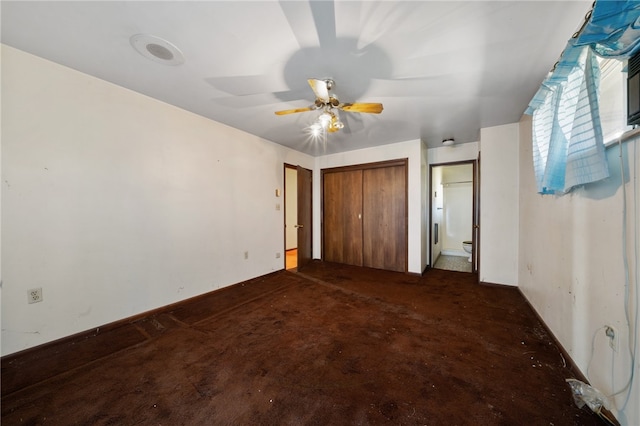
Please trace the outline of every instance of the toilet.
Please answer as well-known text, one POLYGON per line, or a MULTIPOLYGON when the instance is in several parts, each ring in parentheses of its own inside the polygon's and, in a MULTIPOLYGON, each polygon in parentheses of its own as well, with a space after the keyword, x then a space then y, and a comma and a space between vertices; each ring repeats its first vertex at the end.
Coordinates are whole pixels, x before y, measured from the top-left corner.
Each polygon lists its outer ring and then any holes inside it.
POLYGON ((463 241, 463 248, 465 252, 469 253, 469 257, 467 261, 472 262, 472 247, 473 245, 472 241, 463 241))

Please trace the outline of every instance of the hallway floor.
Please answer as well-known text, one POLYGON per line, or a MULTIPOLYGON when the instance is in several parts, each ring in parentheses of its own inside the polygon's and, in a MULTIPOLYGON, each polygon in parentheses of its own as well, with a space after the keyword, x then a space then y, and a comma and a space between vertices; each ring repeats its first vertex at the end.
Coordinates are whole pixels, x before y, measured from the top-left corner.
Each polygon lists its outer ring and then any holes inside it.
POLYGON ((286 269, 289 270, 297 268, 297 248, 295 249, 286 250, 285 257, 286 255, 286 269))

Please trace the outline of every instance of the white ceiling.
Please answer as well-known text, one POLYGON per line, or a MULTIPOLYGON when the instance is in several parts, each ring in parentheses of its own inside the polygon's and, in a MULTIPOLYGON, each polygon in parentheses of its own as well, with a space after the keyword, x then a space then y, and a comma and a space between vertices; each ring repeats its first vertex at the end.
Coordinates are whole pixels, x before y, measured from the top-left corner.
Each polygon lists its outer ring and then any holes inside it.
POLYGON ((12 2, 1 1, 1 42, 50 60, 311 155, 320 155, 421 138, 430 147, 440 146, 444 138, 455 138, 457 144, 478 141, 480 128, 517 122, 572 34, 579 28, 593 1, 317 1, 141 1, 12 2), (274 111, 309 106, 314 100, 307 78, 333 78, 336 83, 335 92, 342 102, 380 102, 385 105, 382 114, 342 113, 345 129, 329 135, 325 144, 310 140, 305 129, 319 113, 315 111, 276 117, 274 111), (139 33, 158 36, 179 47, 186 63, 176 66, 163 65, 145 58, 131 47, 130 37, 139 33))

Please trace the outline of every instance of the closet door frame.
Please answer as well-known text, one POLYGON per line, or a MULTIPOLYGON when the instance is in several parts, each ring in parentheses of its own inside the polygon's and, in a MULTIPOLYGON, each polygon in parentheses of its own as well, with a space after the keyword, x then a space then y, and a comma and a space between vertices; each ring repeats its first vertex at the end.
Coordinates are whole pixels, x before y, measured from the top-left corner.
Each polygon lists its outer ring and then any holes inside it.
POLYGON ((404 248, 404 272, 408 271, 408 158, 403 158, 391 160, 336 167, 321 169, 321 184, 320 182, 321 195, 320 199, 321 203, 321 257, 325 259, 325 232, 324 215, 325 209, 324 178, 325 174, 350 171, 374 169, 378 168, 402 166, 405 174, 403 191, 404 203, 404 248))

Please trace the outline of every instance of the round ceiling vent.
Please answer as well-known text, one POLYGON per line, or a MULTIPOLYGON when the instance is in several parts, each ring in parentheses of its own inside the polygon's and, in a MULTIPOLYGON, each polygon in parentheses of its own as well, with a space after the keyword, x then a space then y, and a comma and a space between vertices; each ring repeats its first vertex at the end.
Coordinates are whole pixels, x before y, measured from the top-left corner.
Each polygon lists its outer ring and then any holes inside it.
POLYGON ((131 45, 143 56, 153 61, 167 65, 179 65, 184 63, 184 57, 181 51, 173 44, 161 38, 146 34, 136 34, 130 38, 131 45))

